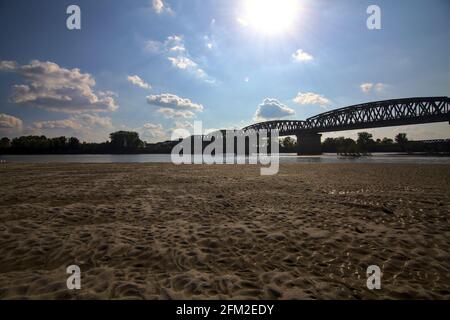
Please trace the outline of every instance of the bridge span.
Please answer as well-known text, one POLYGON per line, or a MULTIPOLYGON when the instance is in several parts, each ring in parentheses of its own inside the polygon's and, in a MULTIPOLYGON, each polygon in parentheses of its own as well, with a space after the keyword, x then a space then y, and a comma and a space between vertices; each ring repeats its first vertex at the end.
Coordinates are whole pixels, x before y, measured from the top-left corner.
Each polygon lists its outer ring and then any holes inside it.
POLYGON ((419 124, 438 122, 450 122, 450 98, 443 96, 441 97, 420 97, 388 100, 365 103, 332 110, 320 114, 309 118, 305 120, 277 120, 258 123, 248 126, 242 129, 244 131, 277 130, 280 136, 297 135, 298 154, 321 154, 321 133, 348 130, 419 124))

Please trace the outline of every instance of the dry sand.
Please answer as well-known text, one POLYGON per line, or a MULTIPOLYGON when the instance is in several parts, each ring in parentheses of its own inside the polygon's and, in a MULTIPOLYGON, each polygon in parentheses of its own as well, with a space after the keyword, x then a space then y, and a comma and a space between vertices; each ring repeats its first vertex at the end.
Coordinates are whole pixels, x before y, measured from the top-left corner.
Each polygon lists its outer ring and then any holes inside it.
POLYGON ((89 299, 93 298, 110 299, 140 298, 151 299, 209 298, 230 299, 381 299, 450 299, 450 165, 297 164, 282 165, 279 175, 260 176, 258 166, 175 166, 168 164, 0 164, 0 298, 89 299), (381 290, 369 291, 366 286, 366 267, 373 264, 379 265, 383 273, 381 290), (77 263, 82 270, 81 290, 66 289, 66 266, 77 263))

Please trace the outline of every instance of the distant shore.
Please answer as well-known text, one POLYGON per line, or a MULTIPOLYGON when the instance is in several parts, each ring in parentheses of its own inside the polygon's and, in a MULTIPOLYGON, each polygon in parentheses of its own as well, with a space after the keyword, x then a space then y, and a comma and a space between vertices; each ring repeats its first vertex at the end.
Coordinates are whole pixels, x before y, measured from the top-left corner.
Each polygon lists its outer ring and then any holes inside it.
POLYGON ((278 176, 260 176, 258 166, 244 165, 215 165, 207 166, 159 164, 24 164, 4 163, 0 167, 2 190, 0 194, 0 299, 23 298, 38 299, 122 299, 129 298, 152 299, 394 299, 450 299, 450 262, 448 248, 450 237, 450 165, 352 164, 282 164, 278 176), (378 265, 382 271, 382 290, 369 290, 366 286, 366 270, 369 265, 378 265), (66 267, 74 264, 81 268, 81 290, 69 291, 66 286, 66 267))
MULTIPOLYGON (((170 155, 172 152, 140 152, 136 151, 132 152, 117 152, 116 153, 110 152, 95 152, 91 153, 81 152, 80 153, 74 152, 66 152, 44 153, 0 153, 0 156, 35 155, 84 155, 170 155)), ((361 155, 367 156, 383 154, 388 154, 394 156, 437 156, 450 157, 450 152, 370 152, 361 155)), ((295 152, 279 152, 280 155, 295 155, 295 152)), ((336 152, 324 152, 321 154, 341 154, 336 152)))

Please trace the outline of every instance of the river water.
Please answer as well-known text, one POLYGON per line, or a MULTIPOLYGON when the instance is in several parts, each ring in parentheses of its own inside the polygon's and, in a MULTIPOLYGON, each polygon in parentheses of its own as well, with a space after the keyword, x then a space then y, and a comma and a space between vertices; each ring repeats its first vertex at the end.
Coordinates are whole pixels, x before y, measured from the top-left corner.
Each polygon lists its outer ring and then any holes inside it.
MULTIPOLYGON (((0 162, 35 163, 172 163, 171 154, 143 154, 109 155, 96 155, 79 154, 75 155, 0 155, 0 162)), ((344 157, 329 153, 316 156, 298 156, 295 154, 283 154, 279 156, 280 163, 388 163, 411 164, 450 164, 450 157, 415 155, 384 153, 376 153, 371 156, 359 157, 344 157)))

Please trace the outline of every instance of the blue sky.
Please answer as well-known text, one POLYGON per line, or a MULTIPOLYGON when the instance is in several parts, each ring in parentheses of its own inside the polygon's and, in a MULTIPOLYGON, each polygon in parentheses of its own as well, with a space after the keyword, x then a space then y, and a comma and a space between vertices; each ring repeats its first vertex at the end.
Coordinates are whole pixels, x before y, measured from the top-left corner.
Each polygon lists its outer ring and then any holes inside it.
MULTIPOLYGON (((259 9, 254 5, 246 8, 246 0, 172 0, 112 1, 102 0, 50 1, 0 0, 0 135, 44 134, 48 136, 75 135, 86 141, 105 141, 111 131, 123 129, 137 130, 146 141, 167 140, 174 128, 189 128, 194 120, 202 120, 204 129, 242 127, 256 121, 271 119, 302 119, 331 109, 369 101, 418 96, 448 96, 450 89, 450 2, 445 0, 364 1, 286 0, 297 5, 295 15, 289 17, 264 15, 255 24, 251 18, 259 9), (73 3, 81 8, 81 30, 68 30, 66 26, 66 8, 73 3), (381 8, 381 30, 368 30, 366 8, 373 3, 381 8), (283 29, 271 33, 280 21, 287 22, 283 29)), ((377 136, 392 136, 400 131, 415 139, 450 138, 450 126, 446 123, 370 130, 377 136)), ((354 136, 356 132, 338 132, 326 136, 354 136)))

